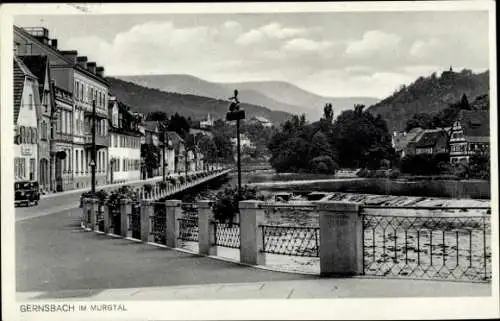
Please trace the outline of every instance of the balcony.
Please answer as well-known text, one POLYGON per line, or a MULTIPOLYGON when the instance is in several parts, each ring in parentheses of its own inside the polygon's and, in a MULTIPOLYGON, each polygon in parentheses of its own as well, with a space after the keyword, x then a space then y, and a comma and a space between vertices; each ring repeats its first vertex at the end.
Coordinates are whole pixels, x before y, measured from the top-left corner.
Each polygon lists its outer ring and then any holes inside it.
MULTIPOLYGON (((95 141, 97 149, 104 148, 108 147, 110 144, 109 139, 110 141, 109 136, 105 136, 96 134, 95 137, 95 141)), ((85 148, 92 148, 92 136, 90 135, 86 135, 85 138, 85 148)))
POLYGON ((71 143, 73 140, 73 136, 72 134, 62 133, 55 133, 54 137, 53 138, 54 141, 63 142, 71 143))
MULTIPOLYGON (((97 108, 96 109, 96 119, 107 119, 108 117, 107 113, 105 109, 97 108)), ((90 118, 91 120, 93 115, 92 111, 85 111, 84 114, 84 116, 90 118)))

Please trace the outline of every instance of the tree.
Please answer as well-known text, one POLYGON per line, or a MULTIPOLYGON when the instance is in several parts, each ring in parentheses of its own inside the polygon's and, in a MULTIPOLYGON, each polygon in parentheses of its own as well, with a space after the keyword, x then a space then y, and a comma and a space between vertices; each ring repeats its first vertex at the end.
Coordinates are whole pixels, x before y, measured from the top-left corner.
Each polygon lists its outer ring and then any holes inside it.
POLYGON ((153 169, 159 168, 160 162, 159 149, 155 146, 152 144, 144 144, 142 145, 141 146, 141 158, 143 159, 144 165, 148 174, 148 177, 152 177, 153 173, 152 174, 153 169))
POLYGON ((324 118, 328 123, 332 123, 333 121, 334 114, 332 105, 331 103, 327 103, 324 108, 323 120, 324 118))
POLYGON ((471 108, 470 103, 469 105, 468 99, 465 93, 464 93, 461 98, 459 105, 459 108, 465 110, 470 110, 471 108))
POLYGON ((164 122, 168 121, 168 114, 162 111, 155 111, 148 114, 146 119, 149 121, 159 121, 164 122))
POLYGON ((489 151, 486 150, 482 153, 471 156, 469 160, 469 168, 471 177, 480 179, 484 179, 489 180, 490 178, 490 158, 489 151))
POLYGON ((337 117, 337 119, 333 126, 332 135, 334 147, 339 155, 339 165, 345 167, 357 167, 366 166, 368 161, 380 163, 381 159, 392 156, 391 149, 391 138, 384 120, 380 116, 374 117, 370 112, 363 111, 364 105, 356 105, 353 110, 345 111, 337 117), (383 151, 370 154, 371 150, 383 151), (376 155, 377 159, 373 159, 376 155))
POLYGON ((410 131, 411 129, 419 127, 424 129, 428 129, 433 127, 433 116, 430 115, 425 113, 417 113, 416 115, 415 113, 411 119, 407 121, 405 131, 410 131))
POLYGON ((190 127, 187 119, 177 113, 176 113, 169 119, 167 127, 168 132, 169 131, 174 131, 182 137, 186 137, 187 133, 189 133, 189 131, 190 127))

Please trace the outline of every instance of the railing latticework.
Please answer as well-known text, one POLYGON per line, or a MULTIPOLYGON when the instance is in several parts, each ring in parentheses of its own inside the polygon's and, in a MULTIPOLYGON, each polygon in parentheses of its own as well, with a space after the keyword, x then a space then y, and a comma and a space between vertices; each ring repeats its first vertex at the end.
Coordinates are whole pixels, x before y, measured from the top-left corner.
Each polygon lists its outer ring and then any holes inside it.
POLYGON ((141 228, 140 224, 141 218, 141 207, 139 202, 133 202, 131 206, 131 212, 128 216, 129 219, 128 230, 132 232, 132 233, 131 237, 135 239, 140 239, 141 233, 141 228))
POLYGON ((156 243, 166 245, 166 210, 164 202, 155 202, 150 205, 153 206, 153 216, 149 219, 151 219, 151 233, 153 237, 153 242, 156 243))
POLYGON ((120 208, 120 203, 118 202, 114 202, 110 204, 108 204, 108 208, 110 220, 110 224, 109 228, 112 233, 120 236, 121 218, 120 208))
POLYGON ((491 228, 489 210, 468 208, 461 209, 471 214, 447 214, 451 209, 416 209, 419 213, 409 209, 364 208, 362 212, 363 228, 363 266, 365 275, 390 276, 431 279, 485 281, 491 281, 491 228))
POLYGON ((185 241, 187 241, 198 242, 199 228, 198 223, 198 219, 196 218, 179 218, 178 221, 179 230, 178 235, 178 239, 185 241))
POLYGON ((262 225, 262 234, 265 253, 285 255, 309 257, 319 257, 319 227, 306 227, 286 226, 262 225))
POLYGON ((104 205, 100 203, 97 204, 96 217, 96 227, 98 231, 103 232, 104 232, 104 205))
POLYGON ((298 201, 291 201, 287 202, 267 202, 260 204, 260 208, 264 210, 267 224, 261 225, 263 242, 263 252, 273 254, 308 257, 319 257, 319 248, 320 230, 318 224, 316 205, 310 202, 298 201), (295 224, 303 224, 303 226, 294 226, 281 222, 296 222, 295 224))
POLYGON ((226 223, 212 222, 215 229, 215 244, 213 245, 231 248, 235 248, 240 249, 240 225, 237 223, 226 223))

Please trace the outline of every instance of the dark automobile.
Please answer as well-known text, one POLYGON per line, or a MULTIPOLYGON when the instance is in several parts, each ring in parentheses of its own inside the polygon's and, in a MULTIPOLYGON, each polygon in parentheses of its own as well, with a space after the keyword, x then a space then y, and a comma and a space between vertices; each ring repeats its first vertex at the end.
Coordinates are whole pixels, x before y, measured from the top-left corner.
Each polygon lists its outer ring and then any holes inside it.
POLYGON ((15 205, 19 205, 24 204, 29 205, 33 202, 37 206, 40 199, 39 185, 37 181, 22 181, 20 182, 15 182, 15 205))

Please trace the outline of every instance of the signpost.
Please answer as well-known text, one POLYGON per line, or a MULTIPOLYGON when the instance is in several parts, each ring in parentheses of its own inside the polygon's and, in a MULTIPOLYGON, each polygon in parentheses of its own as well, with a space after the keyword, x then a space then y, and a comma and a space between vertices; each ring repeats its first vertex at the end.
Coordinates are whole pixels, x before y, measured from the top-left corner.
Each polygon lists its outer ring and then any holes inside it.
POLYGON ((241 166, 240 143, 240 120, 245 119, 245 111, 240 108, 239 101, 237 97, 238 95, 238 90, 235 88, 233 97, 229 98, 232 101, 229 107, 229 111, 226 115, 226 120, 231 121, 236 120, 237 138, 237 161, 238 183, 238 195, 241 195, 241 166))

